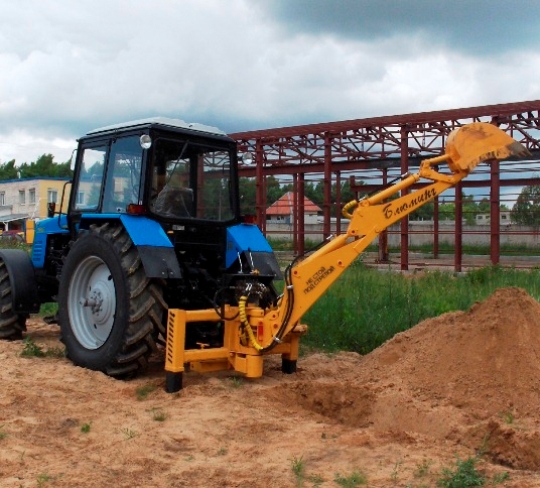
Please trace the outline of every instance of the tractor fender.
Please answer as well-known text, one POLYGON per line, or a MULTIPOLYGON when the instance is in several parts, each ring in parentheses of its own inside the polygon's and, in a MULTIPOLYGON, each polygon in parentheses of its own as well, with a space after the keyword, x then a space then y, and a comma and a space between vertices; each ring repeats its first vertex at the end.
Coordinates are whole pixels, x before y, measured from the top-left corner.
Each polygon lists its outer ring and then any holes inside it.
POLYGON ((34 268, 30 257, 26 251, 14 249, 2 249, 0 252, 0 260, 5 263, 8 273, 11 287, 13 311, 18 314, 25 313, 38 313, 40 308, 40 303, 36 278, 34 268))
POLYGON ((138 250, 146 275, 150 278, 181 279, 182 275, 173 244, 159 223, 144 216, 121 215, 120 219, 131 239, 138 250))

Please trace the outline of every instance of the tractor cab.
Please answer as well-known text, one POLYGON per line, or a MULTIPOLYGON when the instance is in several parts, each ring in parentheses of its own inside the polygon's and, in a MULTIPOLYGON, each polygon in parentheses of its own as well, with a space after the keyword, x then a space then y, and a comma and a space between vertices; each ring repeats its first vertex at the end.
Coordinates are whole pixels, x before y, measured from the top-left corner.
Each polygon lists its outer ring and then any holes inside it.
POLYGON ((236 167, 236 142, 217 129, 199 124, 189 124, 180 120, 158 117, 109 126, 91 131, 80 139, 74 181, 69 208, 69 220, 72 227, 80 223, 82 218, 103 215, 111 216, 120 214, 145 215, 164 223, 167 228, 181 222, 185 225, 192 224, 195 220, 230 223, 239 219, 239 212, 236 167))

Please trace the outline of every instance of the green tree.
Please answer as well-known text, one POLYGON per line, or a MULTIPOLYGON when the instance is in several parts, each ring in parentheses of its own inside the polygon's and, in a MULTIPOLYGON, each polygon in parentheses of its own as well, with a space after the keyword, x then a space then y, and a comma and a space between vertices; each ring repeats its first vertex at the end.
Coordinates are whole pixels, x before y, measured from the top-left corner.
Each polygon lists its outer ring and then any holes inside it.
MULTIPOLYGON (((337 200, 337 183, 332 183, 331 190, 331 215, 334 216, 341 212, 341 208, 347 203, 355 199, 355 194, 351 189, 349 181, 347 181, 340 184, 340 206, 338 209, 337 200)), ((324 182, 320 179, 318 182, 312 183, 310 182, 305 185, 304 190, 305 196, 319 206, 322 207, 324 203, 324 182)), ((359 185, 364 184, 360 180, 359 185)))
POLYGON ((19 168, 23 177, 27 178, 48 177, 71 177, 72 173, 69 162, 59 164, 54 162, 54 156, 51 154, 44 154, 39 156, 36 161, 29 164, 25 163, 21 164, 19 168))
MULTIPOLYGON (((239 186, 240 188, 240 198, 241 212, 244 214, 254 214, 256 205, 256 185, 255 178, 240 178, 239 186)), ((277 201, 286 193, 293 190, 293 183, 281 184, 278 179, 271 175, 266 178, 266 207, 268 207, 277 201)), ((307 198, 319 206, 324 205, 324 185, 322 181, 316 182, 306 182, 304 185, 304 193, 307 198)), ((341 184, 340 197, 341 195, 341 207, 355 198, 354 192, 351 190, 349 182, 345 182, 341 184)), ((336 202, 337 192, 337 185, 333 182, 331 192, 332 210, 332 215, 336 215, 336 212, 342 210, 337 208, 336 202)))
MULTIPOLYGON (((255 178, 244 178, 239 179, 240 205, 241 213, 246 214, 254 214, 256 207, 256 193, 257 191, 255 178)), ((291 191, 293 185, 281 185, 278 179, 271 175, 266 178, 266 207, 268 207, 280 198, 288 191, 291 191)))
POLYGON ((427 221, 433 220, 434 216, 434 202, 430 202, 420 207, 414 212, 410 216, 410 220, 416 221, 425 220, 429 220, 427 221))
POLYGON ((256 187, 255 178, 248 178, 244 177, 239 179, 240 207, 242 215, 251 214, 255 214, 256 202, 256 187))
MULTIPOLYGON (((476 215, 479 213, 489 213, 490 209, 489 204, 489 200, 485 199, 481 200, 480 203, 475 203, 473 195, 467 195, 463 192, 462 197, 462 209, 463 217, 467 225, 474 225, 476 221, 476 215)), ((448 203, 444 203, 444 200, 439 206, 439 220, 455 220, 455 202, 448 203)), ((431 216, 433 216, 433 202, 424 206, 425 207, 431 206, 431 216)), ((421 211, 423 207, 419 209, 421 211)))
POLYGON ((72 172, 69 161, 64 163, 55 163, 53 154, 42 154, 35 162, 27 163, 26 162, 16 167, 16 161, 12 160, 4 164, 0 165, 0 180, 4 180, 15 179, 19 177, 26 178, 55 177, 61 177, 72 178, 72 172))
POLYGON ((530 226, 536 229, 540 228, 540 186, 536 185, 529 186, 524 186, 511 212, 511 221, 517 224, 530 226))
POLYGON ((281 186, 278 179, 271 175, 266 178, 266 203, 267 207, 277 201, 282 195, 288 191, 289 185, 281 186))
POLYGON ((0 180, 3 180, 16 179, 18 170, 16 166, 15 165, 15 159, 1 165, 0 166, 0 180))

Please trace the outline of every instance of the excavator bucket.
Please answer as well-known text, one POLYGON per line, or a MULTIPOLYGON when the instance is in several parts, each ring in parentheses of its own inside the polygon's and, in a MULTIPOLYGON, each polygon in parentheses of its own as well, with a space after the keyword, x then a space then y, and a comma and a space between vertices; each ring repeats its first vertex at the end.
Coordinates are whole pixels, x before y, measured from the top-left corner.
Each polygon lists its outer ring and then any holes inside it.
POLYGON ((479 122, 475 122, 466 125, 451 132, 448 139, 445 152, 449 157, 448 165, 452 171, 456 172, 467 173, 474 169, 478 164, 484 161, 495 160, 501 160, 513 157, 523 158, 530 155, 529 151, 521 144, 508 135, 503 131, 492 124, 479 122))

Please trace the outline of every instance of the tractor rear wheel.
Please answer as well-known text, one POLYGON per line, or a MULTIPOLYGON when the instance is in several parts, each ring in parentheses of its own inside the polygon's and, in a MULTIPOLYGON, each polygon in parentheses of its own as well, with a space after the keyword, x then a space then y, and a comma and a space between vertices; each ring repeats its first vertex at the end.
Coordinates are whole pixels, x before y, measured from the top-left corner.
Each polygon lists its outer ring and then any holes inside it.
POLYGON ((10 277, 4 260, 0 260, 0 339, 4 339, 13 340, 22 338, 22 334, 26 329, 26 315, 14 313, 12 305, 12 293, 10 277))
POLYGON ((68 357, 77 365, 118 377, 133 376, 147 367, 149 357, 156 348, 156 340, 159 330, 163 327, 161 323, 165 308, 160 284, 146 276, 137 250, 122 225, 105 224, 101 226, 93 226, 89 231, 81 233, 80 237, 73 243, 67 255, 61 272, 59 288, 59 322, 68 357))

